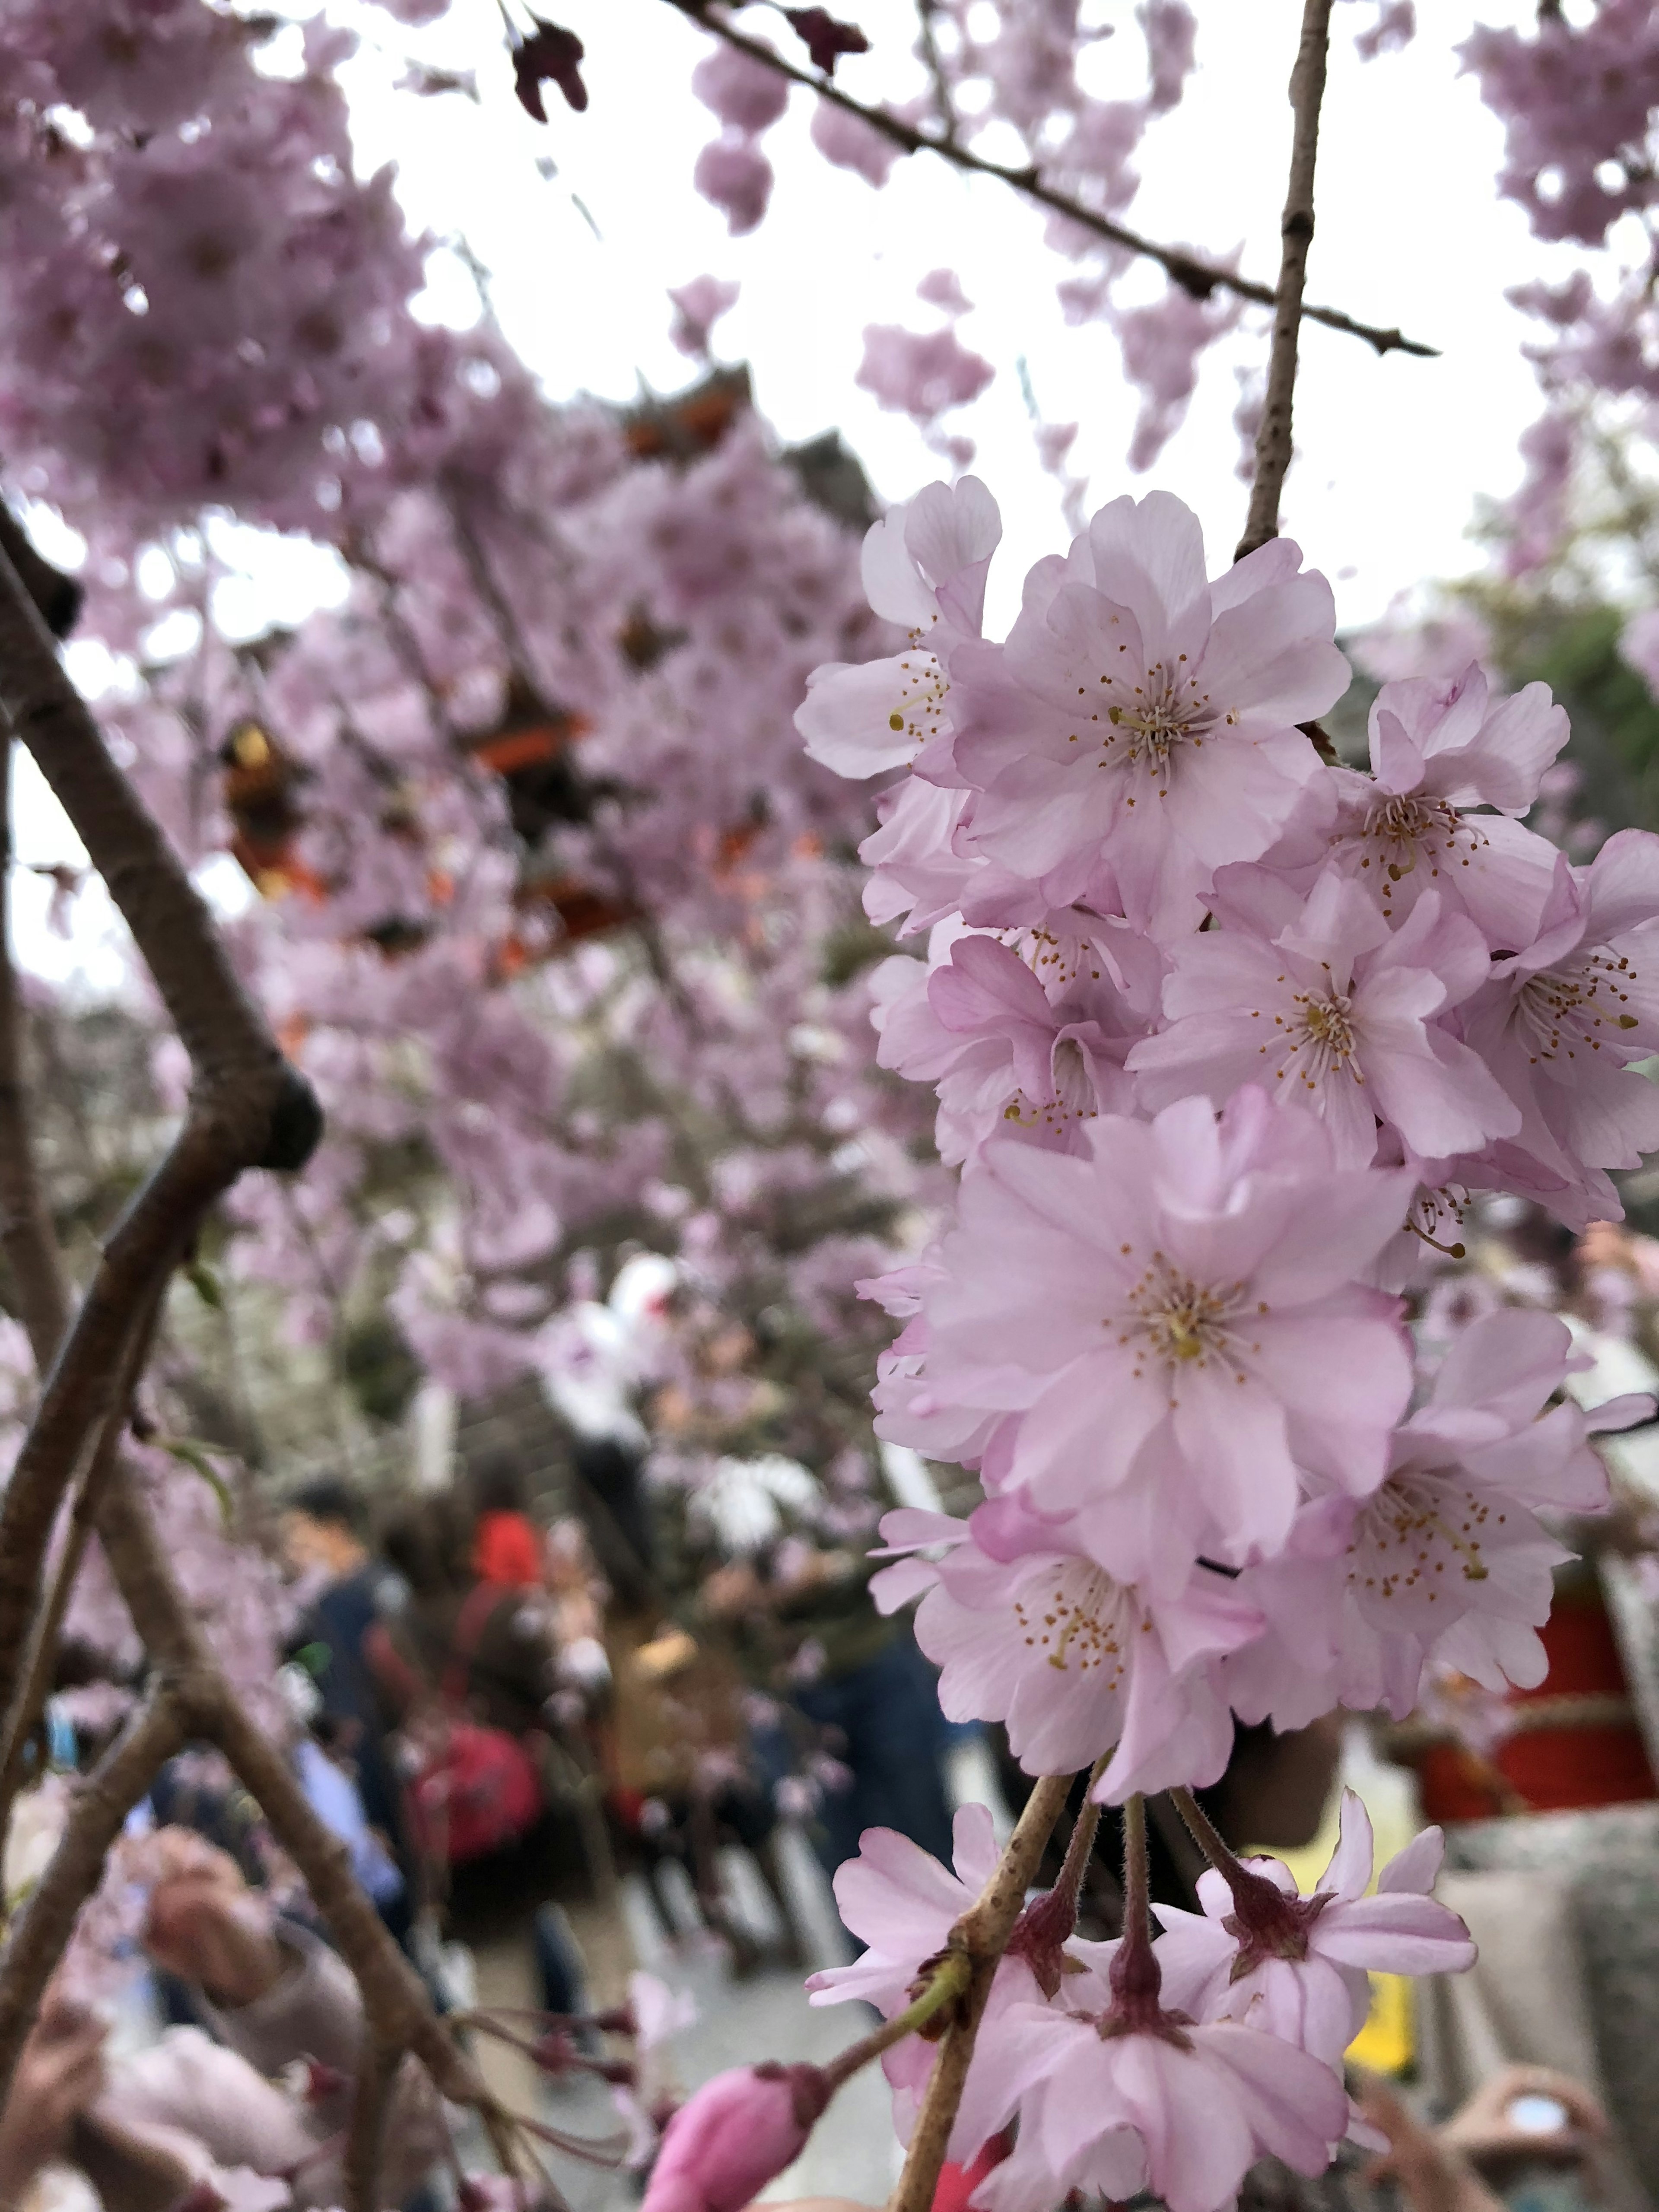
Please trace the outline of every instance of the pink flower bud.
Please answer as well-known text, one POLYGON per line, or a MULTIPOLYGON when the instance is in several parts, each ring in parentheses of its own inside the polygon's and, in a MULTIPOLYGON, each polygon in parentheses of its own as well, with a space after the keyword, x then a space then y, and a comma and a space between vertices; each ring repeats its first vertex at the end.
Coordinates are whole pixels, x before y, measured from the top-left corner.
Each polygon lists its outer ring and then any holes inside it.
POLYGON ((811 2064, 769 2062, 720 2074, 699 2089, 669 2122, 641 2212, 738 2212, 799 2155, 832 2092, 824 2072, 811 2064))

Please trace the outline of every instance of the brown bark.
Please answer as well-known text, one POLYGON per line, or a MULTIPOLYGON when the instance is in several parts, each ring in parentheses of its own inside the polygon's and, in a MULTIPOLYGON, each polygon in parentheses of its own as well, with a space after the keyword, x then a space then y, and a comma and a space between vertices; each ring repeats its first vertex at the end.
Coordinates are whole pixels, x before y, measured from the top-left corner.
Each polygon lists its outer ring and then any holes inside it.
MULTIPOLYGON (((0 549, 0 709, 31 748, 119 906, 191 1059, 194 1080, 189 1115, 172 1150, 112 1234, 75 1320, 38 1185, 19 1058, 15 986, 7 958, 0 963, 0 1200, 23 1254, 27 1324, 46 1382, 40 1407, 0 1509, 0 1680, 16 1672, 39 1603, 40 1571, 60 1503, 94 1437, 118 1438, 151 1317, 207 1206, 246 1166, 301 1166, 321 1127, 309 1089, 288 1069, 233 972, 210 916, 167 842, 116 766, 63 669, 38 612, 0 549)), ((118 1585, 161 1680, 156 1698, 78 1794, 64 1837, 0 1958, 0 2096, 3 2100, 37 2002, 127 1811, 186 1735, 219 1746, 299 1869, 362 1990, 373 2057, 414 2050, 443 2094, 478 2106, 499 2144, 512 2151, 502 2115, 431 2008, 425 1991, 352 1875, 345 1850, 317 1818, 280 1753, 243 1711, 190 1615, 132 1471, 112 1449, 101 1492, 84 1492, 118 1585)), ((360 2150, 367 2161, 373 2094, 368 2097, 360 2150)))
POLYGON ((236 978, 207 911, 177 857, 111 757, 91 717, 61 665, 52 637, 15 570, 0 550, 0 711, 34 756, 124 915, 191 1060, 194 1078, 189 1115, 170 1151, 108 1237, 92 1281, 71 1322, 54 1249, 50 1269, 43 1262, 44 1206, 24 1190, 33 1172, 21 1086, 15 986, 0 1017, 10 1016, 0 1078, 0 1153, 5 1162, 4 1212, 25 1266, 26 1322, 45 1377, 40 1403, 0 1505, 0 1680, 16 1680, 39 1606, 44 1560, 64 1496, 113 1410, 122 1352, 132 1316, 167 1281, 210 1206, 246 1166, 302 1164, 321 1126, 313 1097, 283 1060, 236 978))
POLYGON ((1274 298, 1275 318, 1263 412, 1256 439, 1255 466, 1248 520, 1234 558, 1241 559, 1278 535, 1280 495, 1293 453, 1292 410, 1307 260, 1315 228, 1314 184, 1321 108, 1325 84, 1332 0, 1305 0, 1300 41, 1290 88, 1294 125, 1290 175, 1281 226, 1281 266, 1274 298))
POLYGON ((68 1316, 52 1224, 30 1153, 21 1012, 10 943, 12 735, 8 723, 0 716, 0 1247, 10 1271, 39 1370, 44 1376, 63 1336, 68 1316))
POLYGON ((389 2112, 402 2054, 382 2051, 365 2031, 365 2047, 360 2060, 343 2166, 344 2193, 347 2212, 380 2212, 380 2179, 389 2112))

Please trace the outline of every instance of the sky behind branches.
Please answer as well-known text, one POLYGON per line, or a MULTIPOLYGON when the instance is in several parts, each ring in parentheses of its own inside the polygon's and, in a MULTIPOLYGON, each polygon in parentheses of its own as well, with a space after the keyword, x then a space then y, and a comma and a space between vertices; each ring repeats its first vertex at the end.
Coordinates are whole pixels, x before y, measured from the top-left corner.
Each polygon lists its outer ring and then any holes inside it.
MULTIPOLYGON (((914 289, 929 270, 954 268, 975 307, 958 334, 997 370, 986 397, 945 423, 970 435, 1007 524, 987 615, 999 627, 1012 613, 1025 568, 1066 541, 1058 486, 1037 462, 1026 391, 1048 422, 1079 423, 1070 465, 1090 480, 1085 505, 1162 484, 1199 511, 1218 567, 1242 526, 1247 491, 1236 475, 1237 371, 1266 360, 1265 312, 1206 356, 1188 421, 1144 477, 1123 465, 1136 408, 1107 331, 1066 325, 1053 290, 1066 265, 1043 246, 1043 216, 1000 186, 921 155, 899 163, 884 191, 825 163, 807 140, 812 96, 799 90, 764 145, 778 174, 770 213, 757 232, 738 240, 690 185, 696 155, 717 128, 686 82, 708 41, 662 0, 557 0, 553 11, 586 42, 590 108, 576 116, 549 89, 550 125, 538 127, 514 100, 497 0, 457 0, 442 22, 410 33, 365 0, 333 0, 329 11, 364 40, 344 73, 363 169, 395 161, 412 226, 468 242, 506 335, 557 399, 586 390, 615 401, 688 382, 696 369, 670 346, 667 289, 705 271, 742 283, 740 299, 716 331, 720 357, 750 363, 759 405, 787 441, 839 428, 884 501, 904 497, 945 471, 916 428, 854 386, 866 322, 937 325, 914 289), (410 59, 477 75, 481 103, 395 90, 410 59)), ((1493 190, 1502 136, 1451 51, 1474 23, 1524 16, 1519 0, 1435 0, 1412 47, 1363 65, 1352 43, 1374 11, 1360 0, 1338 8, 1321 155, 1310 296, 1441 347, 1442 359, 1377 358, 1358 340, 1307 327, 1283 526, 1333 579, 1345 628, 1374 619, 1398 592, 1480 564, 1467 532, 1479 499, 1515 487, 1516 437, 1539 409, 1508 287, 1559 265, 1493 190)), ((1246 271, 1272 281, 1291 123, 1285 92, 1300 0, 1235 0, 1200 7, 1199 66, 1180 107, 1148 134, 1133 223, 1217 258, 1240 246, 1246 271)), ((222 611, 250 634, 338 592, 332 560, 239 533, 248 575, 222 611)), ((848 0, 874 51, 841 63, 838 80, 866 100, 919 91, 911 0, 848 0)), ((18 893, 20 951, 40 972, 110 981, 118 963, 94 949, 110 925, 101 895, 84 898, 72 943, 46 933, 49 884, 24 878, 18 893)), ((18 790, 18 846, 26 860, 74 860, 76 841, 27 766, 18 790)), ((1095 51, 1101 94, 1139 91, 1143 53, 1127 4, 1092 0, 1084 15, 1123 27, 1095 51)), ((422 310, 437 320, 471 320, 479 295, 461 257, 440 250, 422 310)), ((788 46, 787 27, 755 9, 744 22, 788 46)), ((1150 266, 1132 280, 1151 300, 1164 281, 1150 266)), ((214 888, 241 896, 229 862, 214 888)))

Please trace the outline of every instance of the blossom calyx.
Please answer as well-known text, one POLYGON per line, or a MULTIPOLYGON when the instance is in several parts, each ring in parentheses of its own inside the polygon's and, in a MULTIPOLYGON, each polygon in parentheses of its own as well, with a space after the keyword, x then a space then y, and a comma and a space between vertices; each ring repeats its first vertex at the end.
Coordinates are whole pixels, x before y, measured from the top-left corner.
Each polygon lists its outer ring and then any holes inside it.
POLYGON ((1024 1906, 1011 1935, 1006 1948, 1008 1955, 1022 1958, 1030 1967, 1045 1996, 1051 1999, 1057 1995, 1070 1965, 1063 1946, 1077 1932, 1077 1888, 1063 1880, 1024 1906))
MULTIPOLYGON (((911 2005, 916 2005, 931 1993, 941 1969, 952 1959, 966 1955, 956 1938, 957 1930, 952 1929, 952 1941, 921 1961, 907 1992, 911 2005)), ((939 2042, 959 2015, 965 1982, 955 1999, 943 2002, 912 2031, 926 2042, 939 2042)), ((1008 1949, 1014 1948, 1012 1939, 1008 1949)))
POLYGON ((1328 1893, 1320 1892, 1308 1897, 1288 1894, 1234 1858, 1218 1868, 1231 1893, 1235 1909, 1220 1923, 1239 1945, 1229 1978, 1236 1982, 1269 1958, 1303 1961, 1309 1954, 1309 1929, 1330 1901, 1328 1893))
POLYGON ((1162 2003, 1162 1970, 1144 1921, 1131 1910, 1124 1937, 1113 1955, 1108 1974, 1111 1999, 1109 2008, 1097 2018, 1097 2027, 1102 2040, 1137 2033, 1155 2035, 1183 2049, 1189 2047, 1182 2028, 1189 2024, 1185 2014, 1165 2011, 1162 2003))

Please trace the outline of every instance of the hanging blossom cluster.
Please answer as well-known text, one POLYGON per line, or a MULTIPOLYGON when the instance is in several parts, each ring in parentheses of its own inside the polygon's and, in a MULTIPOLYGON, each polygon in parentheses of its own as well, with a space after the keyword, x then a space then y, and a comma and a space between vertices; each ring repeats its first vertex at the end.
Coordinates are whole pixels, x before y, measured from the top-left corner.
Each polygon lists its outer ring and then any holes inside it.
MULTIPOLYGON (((1183 0, 1152 0, 1136 12, 1142 82, 1127 64, 1123 94, 1107 99, 1085 83, 1097 45, 1113 31, 1085 29, 1075 6, 1032 6, 1028 0, 994 0, 992 11, 975 9, 964 0, 929 6, 910 57, 920 76, 916 90, 886 108, 899 121, 972 146, 1014 133, 1049 185, 1102 216, 1122 217, 1139 189, 1135 160, 1149 128, 1178 106, 1194 60, 1197 20, 1183 0)), ((1119 337, 1126 379, 1143 400, 1134 438, 1135 466, 1147 466, 1185 415, 1200 353, 1237 324, 1237 302, 1198 301, 1171 283, 1156 304, 1120 307, 1115 292, 1131 258, 1061 216, 1048 221, 1046 241, 1072 268, 1058 283, 1061 301, 1073 321, 1104 320, 1119 337)), ((773 179, 757 137, 784 113, 788 88, 760 62, 720 49, 697 68, 693 86, 726 126, 697 164, 697 187, 726 211, 733 231, 751 228, 763 213, 773 179)), ((930 422, 976 395, 993 371, 960 344, 948 324, 936 331, 871 326, 860 380, 884 403, 930 422)), ((902 149, 860 118, 821 100, 814 107, 811 137, 822 156, 879 188, 886 184, 902 149)), ((952 459, 963 466, 973 453, 952 440, 952 459)))
MULTIPOLYGON (((811 1325, 875 1341, 843 1286, 883 1259, 885 1218, 926 1191, 908 1146, 914 1114, 872 1065, 854 848, 870 828, 870 797, 800 755, 788 719, 815 663, 888 649, 857 585, 863 479, 831 439, 787 457, 754 413, 741 372, 714 372, 684 408, 552 407, 491 330, 436 328, 414 313, 424 247, 404 231, 388 172, 357 178, 338 73, 353 39, 313 23, 286 76, 268 52, 276 27, 186 0, 103 0, 73 16, 28 4, 3 10, 3 292, 10 335, 0 374, 9 489, 48 500, 87 540, 82 629, 117 657, 99 714, 144 799, 191 866, 232 855, 261 896, 233 929, 241 969, 325 1106, 329 1133, 303 1185, 244 1185, 232 1273, 280 1292, 298 1343, 337 1346, 385 1310, 420 1367, 464 1395, 490 1389, 556 1358, 544 1333, 576 1252, 633 1240, 684 1260, 716 1293, 802 1310, 811 1325), (341 562, 340 603, 251 640, 227 615, 243 581, 215 509, 249 525, 305 532, 341 562)), ((677 299, 685 343, 700 352, 733 289, 702 283, 677 299)), ((164 1045, 157 1073, 169 1101, 185 1080, 181 1055, 164 1045)))
POLYGON ((1510 510, 1516 531, 1507 555, 1511 569, 1522 574, 1546 562, 1567 534, 1569 497, 1585 404, 1598 392, 1650 406, 1659 397, 1659 370, 1650 278, 1659 206, 1651 120, 1659 100, 1659 21, 1647 0, 1596 0, 1586 12, 1541 7, 1527 28, 1479 27, 1460 51, 1487 105, 1505 125, 1505 148, 1498 191, 1523 209, 1534 235, 1552 244, 1584 248, 1598 258, 1557 280, 1539 279, 1510 295, 1536 322, 1538 335, 1530 349, 1546 398, 1546 412, 1521 441, 1526 476, 1510 510))
POLYGON ((504 356, 492 394, 452 387, 467 424, 464 459, 440 491, 404 491, 356 541, 349 600, 251 652, 215 635, 109 710, 148 797, 191 858, 231 850, 264 893, 237 931, 245 969, 329 1114, 329 1133, 303 1185, 239 1190, 237 1276, 282 1288, 298 1340, 322 1344, 381 1298, 425 1370, 464 1395, 489 1390, 558 1358, 544 1324, 572 1288, 572 1255, 631 1240, 685 1261, 716 1291, 757 1283, 756 1310, 779 1300, 867 1336, 840 1287, 880 1259, 884 1209, 908 1205, 927 1181, 905 1149, 914 1115, 884 1091, 868 1042, 867 939, 849 854, 871 823, 870 799, 797 754, 787 720, 815 659, 888 645, 858 600, 855 539, 813 501, 738 397, 706 450, 641 457, 612 416, 546 410, 504 356), (804 1210, 812 1218, 781 1244, 773 1232, 804 1210))
MULTIPOLYGON (((908 1510, 888 1516, 878 1602, 910 1602, 950 1717, 1000 1721, 1029 1772, 1097 1768, 1102 1799, 1216 1781, 1240 1720, 1297 1727, 1337 1705, 1408 1712, 1431 1662, 1495 1687, 1540 1682, 1557 1543, 1549 1518, 1598 1510, 1607 1484, 1586 1433, 1642 1416, 1646 1399, 1583 1413, 1563 1395, 1571 1339, 1552 1315, 1497 1310, 1417 1358, 1401 1293, 1434 1259, 1471 1191, 1522 1193, 1576 1228, 1620 1210, 1609 1176, 1659 1145, 1659 1091, 1632 1065, 1659 1050, 1659 839, 1622 832, 1582 870, 1519 823, 1569 731, 1542 685, 1498 699, 1480 671, 1384 684, 1372 708, 1368 772, 1322 758, 1317 720, 1347 686, 1328 586, 1280 538, 1210 579, 1196 518, 1168 495, 1115 501, 1030 575, 1006 640, 982 636, 982 602, 1000 518, 982 485, 929 489, 870 532, 863 570, 872 605, 911 636, 888 660, 818 671, 798 723, 813 756, 854 775, 898 769, 865 855, 870 914, 927 940, 926 958, 898 954, 878 975, 883 1063, 937 1091, 939 1149, 963 1170, 954 1225, 913 1262, 865 1286, 903 1322, 878 1386, 881 1434, 978 1472, 987 1498, 966 1521, 908 1510)), ((1046 1964, 1035 1937, 1004 1960, 954 2147, 966 2155, 1018 2112, 1018 2148, 978 2201, 1009 2212, 1081 2189, 1121 2198, 1150 2185, 1179 2212, 1221 2205, 1257 2154, 1317 2172, 1350 2123, 1336 2069, 1356 2023, 1357 1968, 1420 1972, 1467 1962, 1462 1928, 1429 1899, 1438 1838, 1419 1838, 1368 1899, 1370 1838, 1351 1805, 1339 1854, 1311 1899, 1223 1855, 1196 1919, 1046 1964)), ((891 2014, 983 1876, 989 1838, 969 1823, 954 1876, 882 1834, 841 1882, 842 1908, 872 1949, 819 1993, 868 1996, 891 2014)), ((903 2131, 928 2055, 911 2039, 889 2056, 903 2131)))
MULTIPOLYGON (((339 71, 353 40, 317 23, 275 50, 279 25, 188 0, 104 0, 70 14, 21 2, 0 11, 0 228, 9 337, 0 369, 7 492, 47 501, 86 540, 81 635, 107 647, 117 675, 95 708, 122 763, 190 867, 237 863, 257 896, 227 928, 240 969, 325 1108, 328 1133, 302 1182, 248 1177, 228 1201, 218 1268, 271 1364, 325 1354, 337 1379, 385 1340, 397 1389, 428 1377, 465 1398, 581 1364, 573 1310, 602 1297, 629 1249, 672 1259, 694 1305, 771 1319, 782 1358, 845 1365, 845 1404, 823 1392, 781 1442, 816 1465, 872 1462, 862 1397, 885 1330, 849 1286, 893 1260, 898 1218, 933 1194, 922 1102, 875 1065, 867 972, 883 947, 861 915, 854 850, 872 825, 872 795, 802 755, 789 720, 815 664, 889 652, 902 635, 869 614, 857 574, 866 489, 833 437, 786 454, 753 409, 743 372, 715 369, 683 402, 553 406, 490 327, 438 328, 415 313, 425 246, 405 232, 388 173, 356 175, 339 71), (337 602, 251 637, 229 520, 305 534, 337 560, 337 602)), ((222 1653, 274 1724, 274 1601, 263 1560, 229 1535, 200 1473, 161 1451, 149 1468, 191 1594, 213 1597, 222 1653)), ((138 1649, 94 1551, 76 1595, 74 1631, 123 1680, 138 1649)), ((682 341, 699 355, 736 289, 702 281, 676 295, 682 341)), ((659 1361, 701 1404, 720 1390, 669 1338, 659 1361)), ((162 1105, 182 1102, 185 1056, 167 1036, 154 1055, 162 1105)), ((175 1441, 191 1421, 169 1396, 161 1426, 175 1441)), ((340 1449, 326 1412, 314 1448, 340 1449)))

